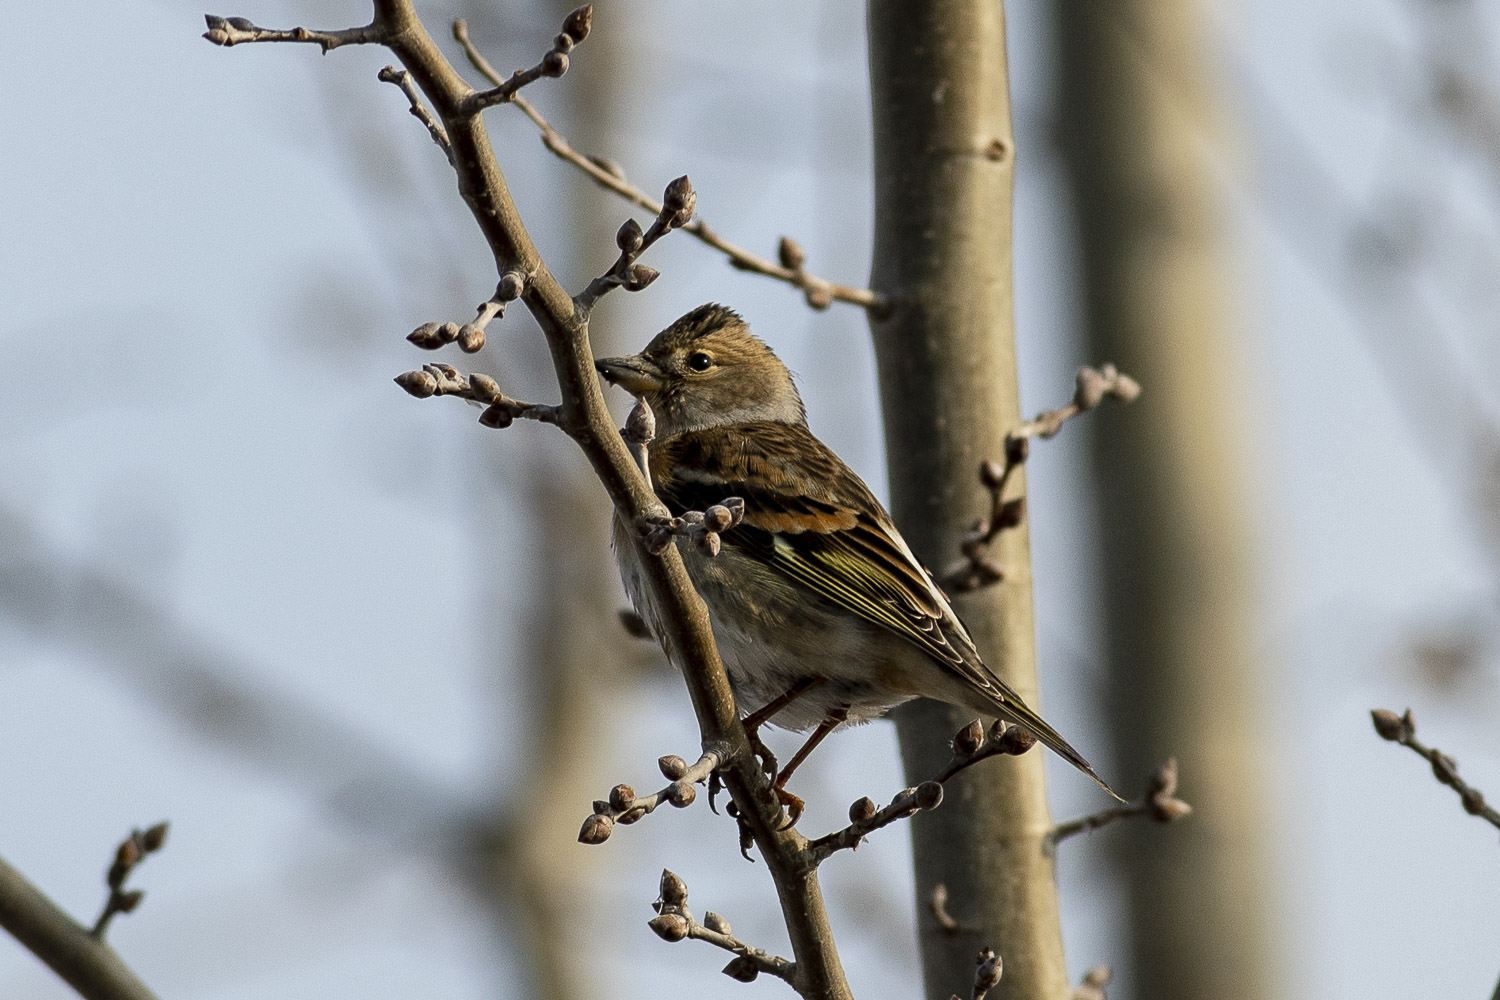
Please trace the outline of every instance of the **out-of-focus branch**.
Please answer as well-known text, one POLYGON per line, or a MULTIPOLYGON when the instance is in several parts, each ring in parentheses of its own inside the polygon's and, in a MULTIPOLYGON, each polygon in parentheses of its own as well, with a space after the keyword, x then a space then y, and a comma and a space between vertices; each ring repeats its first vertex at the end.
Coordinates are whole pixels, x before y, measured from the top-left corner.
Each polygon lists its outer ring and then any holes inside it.
POLYGON ((1108 966, 1096 966, 1086 972, 1073 994, 1073 1000, 1107 1000, 1105 990, 1113 975, 1113 970, 1108 966))
POLYGON ((8 863, 0 858, 0 926, 47 965, 82 996, 91 1000, 155 1000, 155 995, 103 940, 75 921, 8 863))
POLYGON ((712 911, 706 912, 703 922, 696 921, 687 906, 687 887, 681 878, 668 870, 664 870, 661 879, 660 898, 653 906, 658 915, 647 924, 663 941, 676 942, 687 939, 702 940, 737 955, 722 971, 731 978, 747 983, 755 981, 762 972, 775 976, 795 986, 795 963, 743 942, 734 937, 729 922, 712 911))
POLYGON ((1434 777, 1441 783, 1452 788, 1457 793, 1466 812, 1481 818, 1500 830, 1500 813, 1487 804, 1482 793, 1458 776, 1458 763, 1454 758, 1433 747, 1426 746, 1417 739, 1413 714, 1409 708, 1400 717, 1390 710, 1378 709, 1370 711, 1374 727, 1380 738, 1408 747, 1430 762, 1434 777))
POLYGON ((136 866, 148 855, 160 850, 164 845, 169 823, 162 821, 145 830, 135 829, 117 847, 115 858, 105 877, 109 895, 90 933, 96 939, 103 940, 109 924, 116 914, 132 912, 144 898, 143 890, 125 890, 124 885, 136 866))
MULTIPOLYGON (((585 453, 624 522, 636 525, 662 506, 635 464, 604 403, 589 344, 587 299, 571 297, 550 273, 527 232, 511 197, 470 88, 438 49, 408 0, 374 0, 374 38, 391 50, 411 76, 450 139, 459 191, 490 247, 499 274, 517 273, 525 277, 521 299, 541 328, 551 354, 561 396, 556 421, 585 453)), ((766 776, 751 752, 713 636, 706 607, 693 588, 675 545, 653 555, 637 534, 638 552, 646 585, 663 619, 652 624, 672 660, 682 667, 700 727, 704 754, 717 754, 723 762, 719 772, 772 872, 795 957, 794 987, 805 997, 843 1000, 851 995, 839 961, 814 868, 801 862, 805 838, 779 825, 780 808, 766 776)), ((673 208, 675 219, 692 213, 690 204, 673 208)))
POLYGON ((1095 408, 1108 396, 1127 404, 1139 396, 1141 388, 1133 378, 1117 371, 1113 364, 1106 363, 1098 370, 1085 366, 1076 374, 1074 399, 1064 407, 1044 412, 1008 433, 1005 440, 1004 465, 988 459, 980 466, 979 479, 990 494, 991 507, 987 516, 978 520, 959 543, 963 558, 949 569, 944 578, 945 587, 958 592, 966 592, 997 583, 1004 579, 1004 568, 988 554, 991 543, 1004 531, 1019 526, 1025 515, 1025 496, 1005 500, 1005 492, 1013 474, 1028 460, 1030 438, 1051 439, 1069 419, 1095 408))
POLYGON ((1175 758, 1170 758, 1156 768, 1150 779, 1146 793, 1139 801, 1109 808, 1069 821, 1057 824, 1049 834, 1046 844, 1048 850, 1054 849, 1059 842, 1073 835, 1094 830, 1119 820, 1137 816, 1148 816, 1159 823, 1171 823, 1192 813, 1192 806, 1176 797, 1178 778, 1178 766, 1175 758))
MULTIPOLYGON (((877 312, 889 310, 891 304, 876 291, 831 282, 805 270, 805 254, 797 243, 784 237, 778 251, 779 263, 749 252, 720 237, 700 217, 685 225, 683 230, 726 256, 731 264, 738 269, 761 274, 789 284, 803 291, 809 305, 816 309, 825 309, 835 301, 843 301, 877 312)), ((525 97, 515 96, 510 100, 538 127, 545 147, 555 155, 580 170, 598 184, 648 212, 659 215, 665 206, 625 179, 623 171, 616 163, 578 152, 525 97)), ((497 85, 506 82, 471 41, 465 20, 455 20, 452 31, 473 67, 497 85)))

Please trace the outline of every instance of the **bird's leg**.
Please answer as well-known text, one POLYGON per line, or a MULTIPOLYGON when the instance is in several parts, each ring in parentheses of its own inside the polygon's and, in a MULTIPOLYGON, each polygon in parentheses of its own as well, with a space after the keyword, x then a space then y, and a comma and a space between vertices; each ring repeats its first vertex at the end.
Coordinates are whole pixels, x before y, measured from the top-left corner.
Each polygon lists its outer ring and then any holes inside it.
POLYGON ((831 732, 847 718, 848 706, 830 711, 810 737, 774 779, 773 786, 779 802, 788 809, 787 827, 794 826, 802 814, 805 804, 801 799, 785 790, 785 786, 796 769, 831 732))
POLYGON ((773 779, 777 773, 777 762, 774 755, 759 737, 758 731, 760 727, 806 692, 821 683, 824 678, 810 677, 796 683, 791 688, 762 707, 746 716, 743 722, 747 736, 753 751, 761 761, 768 777, 773 779))

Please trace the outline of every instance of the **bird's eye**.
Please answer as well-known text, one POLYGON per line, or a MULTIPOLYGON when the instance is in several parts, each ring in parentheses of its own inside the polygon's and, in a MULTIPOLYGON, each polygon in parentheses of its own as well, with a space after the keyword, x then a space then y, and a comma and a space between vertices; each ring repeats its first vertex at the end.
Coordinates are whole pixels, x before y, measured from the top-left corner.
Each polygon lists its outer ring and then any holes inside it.
POLYGON ((708 371, 713 365, 713 360, 708 354, 701 352, 692 353, 685 362, 690 370, 701 373, 708 371))

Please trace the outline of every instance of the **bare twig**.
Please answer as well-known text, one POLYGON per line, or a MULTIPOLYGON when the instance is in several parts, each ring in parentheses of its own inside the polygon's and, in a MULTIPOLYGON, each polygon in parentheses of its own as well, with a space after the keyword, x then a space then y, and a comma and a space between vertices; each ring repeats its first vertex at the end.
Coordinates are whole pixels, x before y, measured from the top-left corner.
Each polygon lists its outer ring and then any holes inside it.
POLYGON ((525 70, 518 70, 507 80, 496 79, 497 86, 492 89, 471 94, 465 99, 467 108, 477 110, 516 100, 520 88, 543 77, 560 77, 567 71, 569 64, 568 54, 588 36, 592 21, 592 5, 585 5, 574 10, 566 18, 561 32, 556 36, 552 47, 535 66, 525 70))
POLYGON ((616 261, 605 274, 595 279, 574 299, 578 312, 586 318, 599 299, 614 287, 623 287, 628 291, 639 291, 649 286, 660 273, 654 269, 636 262, 646 249, 671 230, 683 227, 692 218, 696 202, 696 194, 688 177, 684 175, 670 182, 665 189, 662 206, 650 227, 644 233, 634 219, 629 219, 617 230, 616 241, 620 253, 616 261))
MULTIPOLYGON (((735 268, 767 276, 799 288, 812 308, 825 309, 835 301, 842 301, 862 307, 879 316, 888 314, 893 305, 876 291, 831 282, 804 270, 805 254, 793 240, 783 237, 778 253, 779 263, 752 253, 719 236, 699 217, 686 224, 682 230, 723 254, 735 268)), ((598 184, 650 213, 659 214, 664 206, 627 180, 618 164, 578 152, 525 97, 517 95, 510 99, 539 129, 544 146, 556 156, 580 170, 598 184)), ((475 46, 469 36, 465 20, 453 22, 453 35, 476 70, 498 86, 506 82, 475 46)))
MULTIPOLYGON (((957 773, 985 759, 1001 755, 1018 756, 1030 750, 1037 741, 1028 730, 996 720, 987 736, 981 721, 975 720, 956 734, 952 742, 953 754, 949 761, 934 778, 902 791, 885 808, 878 808, 868 796, 853 803, 849 809, 850 825, 813 841, 807 847, 808 857, 817 865, 840 849, 856 849, 866 835, 923 810, 935 809, 943 800, 943 784, 957 773)), ((947 890, 945 885, 942 889, 942 902, 946 902, 947 890)))
POLYGON ((1408 747, 1429 761, 1434 776, 1439 782, 1452 788, 1459 795, 1464 811, 1481 818, 1500 830, 1500 813, 1487 804, 1482 793, 1459 777, 1457 760, 1433 747, 1426 746, 1416 738, 1414 717, 1409 707, 1403 715, 1398 716, 1392 711, 1381 709, 1371 710, 1372 720, 1377 733, 1381 738, 1408 747))
POLYGON ((1107 363, 1097 370, 1086 366, 1076 374, 1074 400, 1062 408, 1043 412, 1006 435, 1004 465, 988 459, 980 466, 979 479, 990 493, 991 507, 989 514, 975 523, 959 544, 963 558, 948 570, 943 580, 945 586, 960 593, 999 583, 1004 577, 1003 567, 988 555, 989 546, 1001 532, 1018 526, 1025 517, 1025 497, 1005 499, 1004 494, 1012 475, 1028 459, 1030 438, 1049 439, 1057 434, 1069 419, 1095 408, 1108 396, 1125 403, 1133 401, 1140 393, 1139 383, 1107 363))
POLYGON ((314 30, 298 27, 284 30, 262 28, 241 17, 226 18, 213 15, 204 15, 208 30, 202 36, 213 44, 227 47, 254 42, 301 42, 318 44, 324 53, 341 46, 351 44, 375 44, 383 41, 384 34, 375 23, 361 27, 329 31, 314 30))
POLYGON ((450 365, 435 363, 426 365, 419 371, 407 371, 393 380, 410 394, 418 398, 451 395, 477 402, 486 407, 479 417, 479 422, 493 428, 506 428, 517 419, 529 419, 552 424, 561 424, 564 418, 559 406, 523 402, 504 396, 493 378, 479 372, 466 376, 450 365))
POLYGON ((585 820, 578 837, 580 843, 598 845, 608 839, 616 823, 627 825, 637 822, 665 800, 677 808, 684 808, 693 803, 697 795, 695 785, 705 782, 722 762, 722 756, 715 752, 706 752, 690 767, 681 756, 670 755, 659 758, 658 765, 663 775, 671 783, 652 795, 637 797, 631 785, 619 784, 612 788, 607 799, 594 801, 594 812, 585 820))
POLYGON ((1105 989, 1112 978, 1112 967, 1100 965, 1089 969, 1082 978, 1079 985, 1074 991, 1072 1000, 1107 1000, 1105 989))
POLYGON ((1109 808, 1054 826, 1045 839, 1045 849, 1053 851, 1058 843, 1071 836, 1100 828, 1118 820, 1139 816, 1147 816, 1160 823, 1170 823, 1189 815, 1193 810, 1189 804, 1175 797, 1178 780, 1178 766, 1175 758, 1170 758, 1153 771, 1145 794, 1139 801, 1109 808))
POLYGON ((109 894, 99 916, 90 932, 91 936, 102 941, 110 922, 116 914, 133 912, 145 895, 142 890, 125 890, 124 885, 134 868, 150 854, 160 850, 164 845, 169 823, 163 821, 145 830, 134 829, 120 844, 106 878, 109 894))
POLYGON ((394 84, 402 90, 410 103, 410 113, 426 127, 433 140, 445 154, 451 165, 453 161, 453 152, 446 131, 425 105, 409 73, 392 66, 386 66, 376 75, 380 81, 394 84))
POLYGON ((775 976, 795 985, 795 963, 744 943, 734 937, 728 921, 712 911, 707 912, 702 923, 698 922, 687 908, 687 887, 681 878, 668 870, 664 870, 661 879, 660 897, 653 907, 658 915, 647 924, 662 939, 671 943, 692 938, 705 941, 738 956, 721 971, 740 982, 753 982, 762 972, 775 976))
POLYGON ((436 350, 447 344, 457 342, 464 353, 475 353, 482 349, 486 341, 486 329, 494 319, 503 317, 506 306, 524 293, 526 277, 517 271, 508 271, 502 275, 492 298, 476 306, 476 318, 465 324, 428 322, 414 329, 406 338, 412 344, 425 350, 436 350))
POLYGON ((9 864, 0 858, 0 926, 47 965, 82 996, 91 1000, 156 1000, 155 996, 108 945, 74 920, 9 864))

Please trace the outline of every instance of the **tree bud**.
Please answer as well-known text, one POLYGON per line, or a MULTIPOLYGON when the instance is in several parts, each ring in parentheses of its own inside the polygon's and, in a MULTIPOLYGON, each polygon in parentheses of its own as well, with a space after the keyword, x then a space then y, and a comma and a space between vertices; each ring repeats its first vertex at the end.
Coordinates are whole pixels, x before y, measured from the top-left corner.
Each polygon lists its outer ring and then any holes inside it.
POLYGON ((707 530, 715 532, 722 532, 730 528, 733 523, 733 516, 728 508, 721 504, 715 504, 704 511, 704 525, 707 530))
POLYGON ((830 289, 822 285, 814 285, 805 288, 805 299, 808 305, 815 310, 821 311, 830 308, 834 300, 830 289))
POLYGON ((556 50, 552 50, 545 54, 541 63, 541 71, 544 76, 556 78, 565 74, 569 66, 568 56, 556 50))
POLYGON ((1399 741, 1410 736, 1401 717, 1389 710, 1383 709, 1371 710, 1374 727, 1380 737, 1388 741, 1399 741))
POLYGON ((851 823, 858 823, 867 821, 873 818, 878 811, 876 803, 867 796, 854 801, 849 808, 848 815, 851 823))
POLYGON ((591 28, 593 8, 591 4, 579 7, 570 13, 565 20, 562 28, 563 32, 575 43, 583 41, 588 35, 591 28))
POLYGON ((460 349, 465 353, 477 353, 485 344, 486 336, 484 328, 474 323, 469 323, 460 327, 457 339, 460 349))
POLYGON ((525 276, 519 272, 513 271, 507 271, 501 277, 497 285, 496 296, 498 301, 503 302, 512 301, 519 298, 523 293, 525 288, 525 276))
POLYGON ((1086 365, 1078 371, 1075 381, 1074 405, 1081 411, 1087 411, 1097 407, 1102 400, 1108 388, 1107 380, 1101 373, 1086 365))
POLYGON ((674 913, 668 913, 656 917, 648 922, 648 926, 662 939, 669 942, 676 942, 684 939, 688 936, 690 925, 684 917, 674 913))
POLYGON ((626 784, 620 784, 612 788, 609 794, 608 805, 617 812, 623 812, 631 808, 635 801, 636 795, 632 787, 626 784))
POLYGON ((616 235, 617 248, 626 253, 634 253, 640 251, 643 241, 643 234, 640 225, 632 218, 628 218, 619 228, 616 235))
POLYGON ((163 821, 147 829, 142 835, 141 839, 142 845, 148 853, 160 850, 164 844, 169 826, 168 821, 163 821))
POLYGON ((695 801, 697 792, 693 783, 679 780, 669 785, 667 791, 668 800, 675 808, 684 808, 690 805, 695 801))
POLYGON ((584 821, 578 837, 579 842, 588 845, 595 845, 603 843, 610 835, 614 822, 608 815, 595 814, 591 815, 584 821))
POLYGON ((919 808, 926 810, 934 809, 942 803, 944 792, 942 784, 933 780, 922 782, 917 788, 915 795, 916 803, 919 808))
POLYGON ((1037 743, 1036 737, 1029 730, 1017 725, 1009 726, 1001 738, 1001 752, 1013 756, 1018 756, 1027 752, 1037 743))
POLYGON ((670 870, 664 869, 661 876, 659 890, 661 902, 668 906, 680 906, 687 901, 687 888, 683 880, 670 870))
POLYGON ((483 373, 474 373, 469 376, 469 384, 471 389, 478 401, 489 404, 498 402, 503 396, 497 382, 490 376, 483 373))
POLYGON ((724 974, 737 981, 744 983, 754 982, 758 978, 759 969, 755 962, 747 957, 739 956, 729 962, 722 970, 724 974))
POLYGON ((663 199, 663 206, 666 211, 676 214, 687 213, 691 214, 696 202, 696 194, 687 175, 683 175, 670 182, 665 189, 663 199))
POLYGON ((434 350, 446 343, 441 334, 442 325, 436 322, 424 323, 412 331, 406 338, 409 342, 422 349, 429 350, 434 350))
POLYGON ((728 936, 732 934, 731 926, 725 918, 713 911, 706 911, 703 922, 706 927, 718 933, 728 936))
POLYGON ((660 271, 646 265, 637 263, 631 265, 626 269, 622 282, 622 287, 631 292, 643 290, 659 277, 660 271))
POLYGON ((686 775, 688 768, 687 762, 678 755, 666 755, 658 759, 659 769, 664 777, 672 781, 680 780, 686 775))
POLYGON ((693 539, 698 552, 709 559, 717 556, 721 550, 722 543, 719 533, 703 530, 694 533, 693 539))
POLYGON ((501 405, 497 403, 486 408, 480 416, 479 421, 482 425, 497 429, 507 428, 513 424, 514 416, 508 407, 501 405))
POLYGON ((778 248, 778 256, 781 266, 793 271, 801 271, 806 261, 806 253, 800 245, 789 237, 782 236, 778 248))
POLYGON ((952 742, 953 751, 963 756, 968 756, 978 751, 984 742, 984 729, 980 720, 975 719, 956 734, 952 742))

